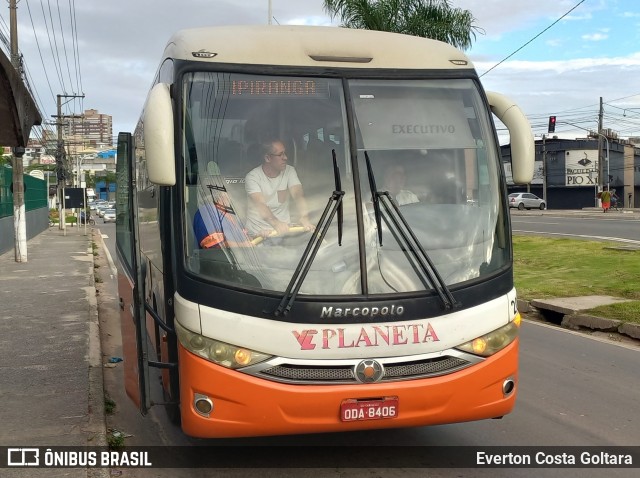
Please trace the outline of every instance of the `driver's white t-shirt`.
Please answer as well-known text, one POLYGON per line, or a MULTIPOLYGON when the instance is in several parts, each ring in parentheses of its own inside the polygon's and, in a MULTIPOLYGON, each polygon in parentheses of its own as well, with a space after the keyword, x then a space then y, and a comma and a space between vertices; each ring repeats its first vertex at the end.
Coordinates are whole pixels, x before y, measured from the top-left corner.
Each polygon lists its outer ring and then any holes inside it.
MULTIPOLYGON (((261 166, 256 167, 247 174, 245 180, 245 185, 246 191, 249 196, 254 193, 262 193, 265 199, 266 204, 277 219, 288 224, 291 220, 289 208, 290 198, 289 188, 301 184, 294 167, 286 165, 285 170, 278 176, 274 178, 269 178, 264 172, 261 166)), ((247 215, 246 228, 251 235, 257 235, 263 230, 270 230, 274 228, 260 216, 259 211, 252 207, 250 200, 247 215)))
POLYGON ((393 198, 396 202, 398 206, 415 203, 419 201, 418 197, 412 192, 408 190, 402 190, 397 194, 393 198))

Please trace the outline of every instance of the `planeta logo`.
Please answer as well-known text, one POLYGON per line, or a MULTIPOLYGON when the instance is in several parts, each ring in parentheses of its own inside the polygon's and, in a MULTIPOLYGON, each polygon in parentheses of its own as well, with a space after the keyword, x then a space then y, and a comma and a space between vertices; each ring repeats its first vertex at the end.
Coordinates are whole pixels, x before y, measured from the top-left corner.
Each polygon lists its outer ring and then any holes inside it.
POLYGON ((425 323, 384 325, 364 326, 357 328, 342 327, 315 329, 291 330, 293 335, 300 346, 300 350, 313 350, 317 347, 324 350, 355 348, 366 348, 392 346, 402 346, 420 344, 441 341, 430 322, 425 323))

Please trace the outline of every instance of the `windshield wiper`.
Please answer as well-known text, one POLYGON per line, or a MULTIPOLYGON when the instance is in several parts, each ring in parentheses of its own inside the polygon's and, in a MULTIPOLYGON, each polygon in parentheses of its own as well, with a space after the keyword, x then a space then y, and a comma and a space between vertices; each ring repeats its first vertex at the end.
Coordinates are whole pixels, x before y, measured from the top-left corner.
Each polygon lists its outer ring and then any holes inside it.
POLYGON ((385 212, 384 220, 411 265, 426 289, 431 285, 440 298, 445 309, 452 309, 459 305, 427 253, 392 198, 388 191, 377 191, 376 184, 368 152, 364 151, 365 157, 370 186, 371 186, 372 198, 380 246, 382 246, 382 230, 381 226, 382 216, 381 205, 385 212))
POLYGON ((342 236, 343 207, 342 202, 345 193, 341 188, 341 183, 339 169, 337 163, 335 150, 332 150, 335 189, 332 194, 311 236, 280 302, 274 313, 274 316, 287 315, 290 310, 301 287, 305 279, 336 213, 338 213, 338 245, 341 246, 342 236))
POLYGON ((368 154, 365 150, 365 157, 369 182, 371 193, 372 191, 372 200, 376 225, 377 226, 378 236, 380 246, 382 246, 382 225, 380 205, 379 196, 377 193, 377 189, 375 179, 368 154))

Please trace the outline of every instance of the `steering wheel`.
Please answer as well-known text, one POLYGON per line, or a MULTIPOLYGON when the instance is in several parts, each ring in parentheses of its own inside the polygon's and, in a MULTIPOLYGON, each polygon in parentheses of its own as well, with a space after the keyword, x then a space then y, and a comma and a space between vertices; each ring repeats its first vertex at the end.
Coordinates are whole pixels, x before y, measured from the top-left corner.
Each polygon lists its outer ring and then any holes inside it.
MULTIPOLYGON (((295 225, 297 226, 289 226, 289 231, 283 235, 285 235, 302 233, 305 232, 305 228, 302 226, 295 225)), ((252 245, 257 245, 264 241, 265 237, 262 236, 258 236, 251 240, 252 245)), ((268 238, 282 236, 284 236, 280 234, 275 230, 271 230, 267 237, 268 238)))

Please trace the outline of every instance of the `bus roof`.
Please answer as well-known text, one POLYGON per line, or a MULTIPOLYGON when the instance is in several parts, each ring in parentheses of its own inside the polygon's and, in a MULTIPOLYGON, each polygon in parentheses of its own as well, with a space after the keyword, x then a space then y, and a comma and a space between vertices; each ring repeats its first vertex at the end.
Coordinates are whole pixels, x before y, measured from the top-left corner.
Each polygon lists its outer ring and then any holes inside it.
POLYGON ((213 63, 271 65, 359 68, 437 69, 466 69, 473 68, 471 61, 462 52, 450 45, 439 41, 394 33, 333 27, 254 25, 250 26, 229 26, 189 29, 176 32, 167 44, 164 57, 213 63), (194 56, 194 51, 215 54, 212 58, 194 56))

